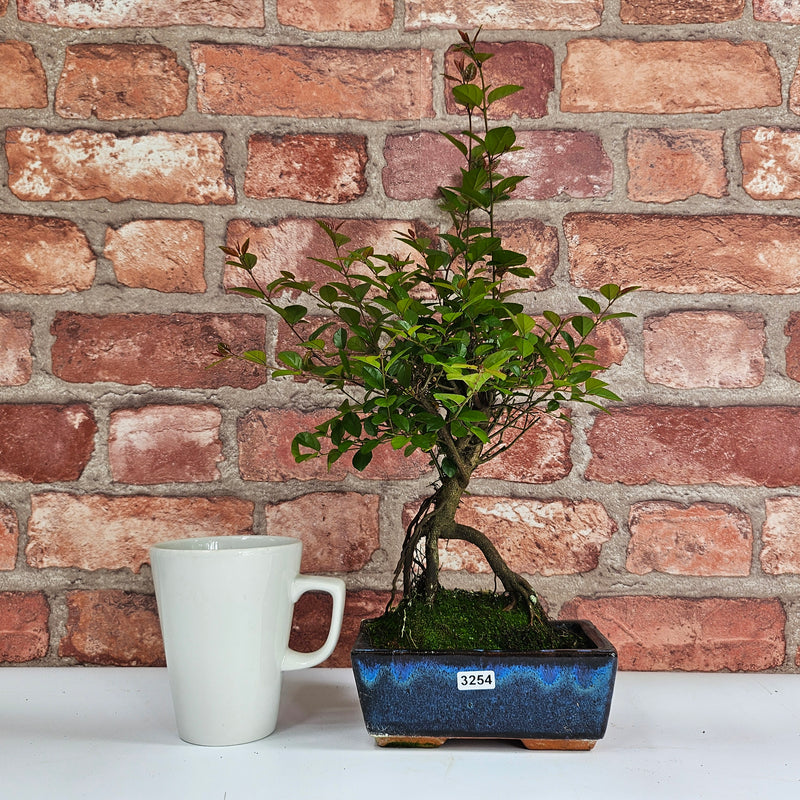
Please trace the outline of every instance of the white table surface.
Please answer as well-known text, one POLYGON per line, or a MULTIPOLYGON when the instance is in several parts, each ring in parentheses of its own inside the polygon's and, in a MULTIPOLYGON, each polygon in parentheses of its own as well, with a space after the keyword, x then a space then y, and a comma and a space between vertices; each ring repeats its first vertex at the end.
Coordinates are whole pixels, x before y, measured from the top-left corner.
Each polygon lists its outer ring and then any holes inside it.
POLYGON ((209 749, 181 742, 175 731, 166 671, 158 668, 52 668, 10 667, 0 669, 0 799, 11 800, 94 798, 105 800, 231 800, 339 798, 350 800, 504 799, 513 797, 526 799, 699 800, 779 800, 800 798, 800 675, 619 673, 607 736, 590 752, 529 752, 510 742, 453 741, 436 750, 380 749, 364 731, 350 670, 317 669, 285 674, 279 725, 274 735, 253 744, 209 749))

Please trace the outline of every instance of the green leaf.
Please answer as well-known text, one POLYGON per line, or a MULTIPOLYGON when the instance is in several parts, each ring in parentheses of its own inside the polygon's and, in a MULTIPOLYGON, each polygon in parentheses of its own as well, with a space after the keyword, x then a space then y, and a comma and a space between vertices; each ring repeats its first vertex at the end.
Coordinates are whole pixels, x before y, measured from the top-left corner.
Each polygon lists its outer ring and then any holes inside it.
POLYGON ((508 176, 494 184, 495 195, 499 198, 502 195, 510 194, 516 187, 520 183, 526 179, 526 176, 508 176))
POLYGON ((616 313, 604 314, 602 317, 602 321, 610 320, 613 319, 632 318, 636 317, 636 314, 631 312, 614 312, 616 313))
POLYGON ((339 249, 351 241, 349 237, 336 231, 328 224, 325 221, 317 219, 316 222, 325 232, 331 240, 335 248, 339 249))
POLYGON ((326 322, 317 328, 314 332, 309 335, 309 343, 319 338, 323 332, 325 332, 328 328, 332 327, 335 323, 331 321, 326 322))
POLYGON ((375 367, 365 364, 363 370, 364 382, 367 388, 379 391, 379 392, 384 390, 384 376, 381 370, 375 367))
POLYGON ((546 310, 542 312, 542 314, 548 322, 552 325, 557 328, 562 324, 562 320, 560 316, 556 313, 550 310, 546 310))
POLYGON ((600 314, 601 308, 598 302, 590 297, 583 296, 579 296, 578 299, 588 310, 595 314, 600 314))
POLYGON ((356 438, 361 435, 362 427, 361 421, 357 415, 352 412, 347 412, 342 418, 342 424, 347 433, 356 438))
MULTIPOLYGON (((336 272, 341 273, 343 268, 341 263, 337 261, 308 256, 309 260, 327 267, 336 272)), ((291 273, 282 273, 286 276, 291 277, 291 273)))
POLYGON ((303 366, 303 360, 301 355, 294 351, 282 351, 276 356, 281 363, 285 364, 293 370, 302 370, 303 366))
POLYGON ((530 315, 523 313, 519 313, 514 316, 514 321, 518 331, 523 334, 527 334, 533 331, 536 327, 536 321, 530 315))
POLYGON ((514 130, 508 126, 501 126, 490 130, 486 133, 485 142, 486 151, 491 155, 499 155, 508 152, 517 139, 514 130))
POLYGON ((582 370, 574 372, 569 375, 569 383, 577 385, 583 383, 587 380, 591 378, 592 374, 590 371, 582 370))
POLYGON ((489 370, 495 369, 505 364, 514 355, 510 352, 501 350, 493 353, 486 358, 482 365, 484 369, 489 370))
POLYGON ((336 301, 339 296, 337 291, 333 286, 326 284, 319 288, 319 297, 325 302, 330 304, 336 301))
POLYGON ((240 357, 245 360, 264 366, 267 365, 266 355, 264 351, 260 350, 248 350, 241 353, 240 357))
POLYGON ((458 139, 454 136, 446 132, 442 131, 441 134, 462 153, 462 155, 466 157, 468 154, 468 146, 462 141, 458 139))
POLYGON ((354 468, 359 471, 363 471, 368 466, 372 459, 372 451, 363 447, 353 454, 352 463, 354 468))
POLYGON ((263 292, 257 289, 248 287, 232 287, 227 291, 244 295, 251 296, 261 299, 265 299, 265 296, 263 292))
POLYGON ((460 419, 470 422, 484 422, 488 419, 486 414, 476 409, 464 408, 459 415, 460 419))
POLYGON ((449 457, 445 456, 441 462, 441 469, 445 476, 450 477, 454 477, 458 473, 458 469, 456 465, 449 457))
MULTIPOLYGON (((501 267, 505 269, 520 267, 527 262, 527 256, 521 253, 501 248, 497 248, 492 253, 491 265, 497 267, 501 267)), ((527 272, 521 275, 523 277, 533 277, 534 271, 529 269, 527 272)), ((520 274, 517 270, 514 274, 520 274)))
POLYGON ((485 237, 481 236, 474 239, 467 251, 467 257, 468 261, 473 262, 481 260, 489 253, 493 253, 501 244, 501 240, 496 237, 485 237))
POLYGON ((599 388, 592 391, 591 394, 606 399, 614 401, 620 401, 620 398, 616 394, 611 391, 603 388, 599 388))
POLYGON ((293 325, 301 321, 307 315, 307 308, 300 305, 290 305, 280 310, 276 309, 280 315, 289 325, 293 325))
POLYGON ((467 426, 470 433, 477 438, 484 444, 489 444, 489 438, 487 434, 481 429, 476 426, 471 425, 467 426))
POLYGON ((487 104, 490 105, 496 101, 520 91, 524 88, 518 85, 509 84, 500 86, 499 86, 489 91, 487 98, 487 104))
POLYGON ((621 290, 619 286, 615 284, 606 284, 601 286, 599 290, 600 294, 608 300, 611 301, 617 298, 620 294, 621 290))
POLYGON ((347 306, 340 308, 336 312, 341 320, 351 327, 358 325, 361 320, 361 316, 357 309, 347 306))
POLYGON ((346 449, 333 449, 328 452, 327 458, 327 464, 328 470, 346 451, 346 449))
POLYGON ((306 460, 308 458, 313 457, 319 453, 321 449, 321 444, 319 438, 316 434, 309 432, 301 432, 296 435, 292 441, 291 448, 292 454, 296 461, 306 460), (303 450, 310 450, 310 453, 304 453, 303 450))
POLYGON ((239 256, 240 266, 241 268, 249 272, 256 266, 258 260, 256 255, 252 253, 244 252, 239 256))
POLYGON ((437 393, 432 396, 446 408, 452 410, 457 410, 460 406, 462 404, 466 402, 467 398, 463 395, 455 393, 437 393))
POLYGON ((584 316, 575 316, 571 318, 570 322, 573 328, 583 337, 588 336, 595 327, 595 323, 591 318, 584 316))
POLYGON ((456 86, 452 87, 452 94, 454 99, 457 104, 472 108, 478 106, 483 102, 484 94, 480 87, 473 84, 461 84, 456 86))

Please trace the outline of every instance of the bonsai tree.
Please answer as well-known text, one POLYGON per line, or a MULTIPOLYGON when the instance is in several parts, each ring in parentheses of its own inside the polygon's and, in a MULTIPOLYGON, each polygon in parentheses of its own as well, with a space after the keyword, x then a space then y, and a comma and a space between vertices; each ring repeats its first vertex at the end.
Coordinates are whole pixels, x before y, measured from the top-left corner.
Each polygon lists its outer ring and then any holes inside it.
MULTIPOLYGON (((490 123, 491 104, 522 89, 516 85, 488 86, 483 66, 492 55, 477 51, 477 37, 460 32, 454 75, 445 75, 454 99, 466 111, 466 129, 459 135, 442 133, 463 158, 459 181, 440 188, 442 208, 450 227, 437 238, 420 235, 413 229, 397 232, 398 253, 380 253, 370 246, 353 247, 341 224, 318 222, 332 242, 330 259, 313 259, 330 270, 330 281, 321 284, 299 279, 289 271, 264 286, 254 271, 258 260, 246 241, 223 251, 232 259, 225 262, 249 274, 248 285, 232 290, 256 298, 281 317, 296 335, 299 349, 279 352, 273 375, 306 376, 320 381, 342 400, 327 421, 294 437, 291 450, 297 461, 325 456, 329 465, 348 454, 356 470, 364 470, 377 446, 427 454, 437 477, 433 492, 423 502, 406 531, 392 587, 392 604, 401 586, 404 604, 433 605, 440 591, 439 542, 462 539, 480 549, 504 589, 506 605, 523 610, 528 624, 542 629, 547 621, 531 584, 508 566, 486 533, 457 521, 457 510, 477 468, 509 449, 548 415, 568 420, 563 408, 572 402, 598 406, 619 399, 599 376, 606 368, 595 362, 595 348, 586 339, 603 322, 630 314, 612 311, 615 302, 629 291, 611 283, 600 288, 598 297, 578 296, 583 312, 564 316, 554 311, 527 313, 509 279, 534 277, 525 255, 506 248, 497 230, 498 210, 525 176, 502 174, 504 157, 519 148, 513 127, 490 123), (321 314, 327 318, 320 326, 311 322, 321 314), (304 298, 303 304, 285 300, 289 296, 304 298)), ((233 357, 268 365, 264 351, 234 352, 220 344, 221 360, 233 357)))

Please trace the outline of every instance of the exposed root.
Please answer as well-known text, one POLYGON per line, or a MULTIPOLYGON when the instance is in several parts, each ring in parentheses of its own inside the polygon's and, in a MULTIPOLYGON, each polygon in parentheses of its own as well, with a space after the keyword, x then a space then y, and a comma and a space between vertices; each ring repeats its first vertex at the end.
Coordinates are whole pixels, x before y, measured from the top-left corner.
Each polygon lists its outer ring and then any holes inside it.
POLYGON ((508 609, 522 607, 525 611, 531 624, 538 620, 546 620, 546 616, 530 583, 523 577, 509 568, 505 561, 486 535, 480 531, 470 526, 455 523, 453 531, 440 534, 440 538, 451 540, 456 539, 466 541, 477 547, 482 552, 494 574, 499 578, 509 599, 508 609))

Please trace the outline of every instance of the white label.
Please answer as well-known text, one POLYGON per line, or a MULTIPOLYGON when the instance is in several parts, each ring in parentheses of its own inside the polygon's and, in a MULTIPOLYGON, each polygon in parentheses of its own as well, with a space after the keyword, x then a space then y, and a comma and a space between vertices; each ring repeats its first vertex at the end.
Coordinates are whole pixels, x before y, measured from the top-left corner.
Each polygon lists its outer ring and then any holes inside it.
POLYGON ((491 670, 485 670, 481 671, 462 671, 457 673, 457 686, 460 691, 481 690, 493 690, 495 687, 495 673, 491 670))

